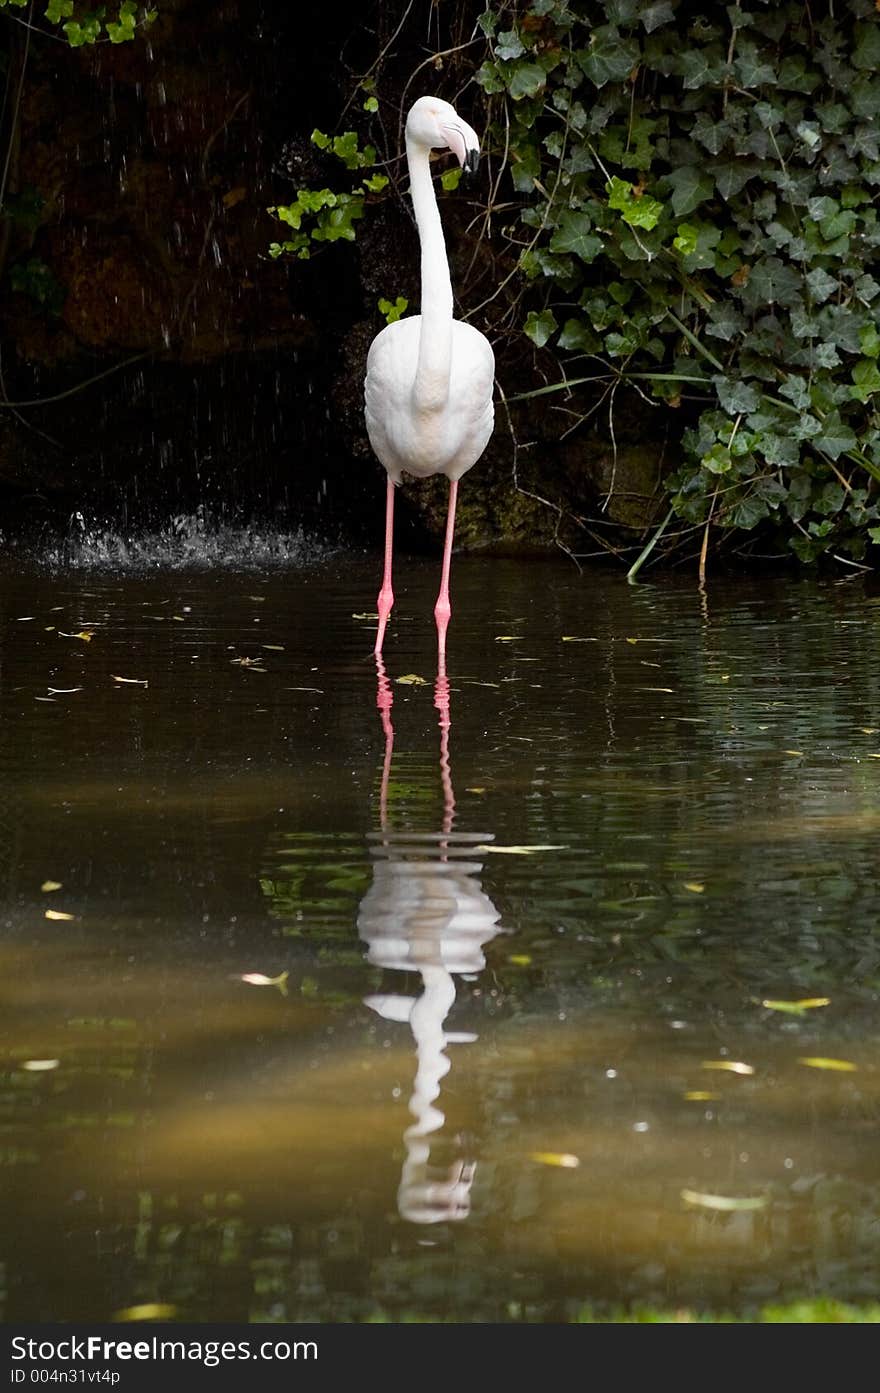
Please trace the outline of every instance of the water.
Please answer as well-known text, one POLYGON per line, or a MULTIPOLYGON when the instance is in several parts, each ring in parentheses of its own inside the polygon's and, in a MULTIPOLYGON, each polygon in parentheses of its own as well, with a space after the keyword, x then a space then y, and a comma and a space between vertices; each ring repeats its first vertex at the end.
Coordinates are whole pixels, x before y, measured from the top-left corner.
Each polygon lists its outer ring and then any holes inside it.
POLYGON ((123 571, 8 568, 2 578, 0 881, 4 1319, 97 1320, 152 1302, 183 1319, 566 1319, 583 1309, 648 1303, 748 1310, 783 1296, 880 1297, 877 1060, 880 959, 876 846, 880 820, 880 602, 860 582, 718 581, 703 597, 690 579, 663 577, 635 588, 606 572, 578 576, 567 564, 455 560, 448 691, 435 683, 432 613, 438 566, 402 560, 381 684, 370 651, 378 563, 335 556, 275 570, 143 571, 143 557, 115 553, 123 571), (829 1000, 794 1012, 761 1003, 829 1000))

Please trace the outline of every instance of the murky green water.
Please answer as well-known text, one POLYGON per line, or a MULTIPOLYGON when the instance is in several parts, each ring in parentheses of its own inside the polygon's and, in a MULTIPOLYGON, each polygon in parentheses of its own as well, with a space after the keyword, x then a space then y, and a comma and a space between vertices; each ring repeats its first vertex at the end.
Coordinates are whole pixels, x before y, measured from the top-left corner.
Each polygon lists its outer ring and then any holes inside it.
POLYGON ((469 1320, 570 1317, 583 1303, 689 1303, 743 1309, 778 1296, 880 1297, 878 990, 880 986, 880 603, 860 583, 717 582, 706 597, 679 578, 631 589, 615 574, 578 575, 565 564, 456 561, 447 707, 434 685, 434 564, 400 562, 380 705, 370 645, 377 565, 343 559, 284 574, 41 575, 8 570, 2 578, 0 877, 4 1316, 7 1320, 99 1318, 157 1301, 194 1320, 365 1319, 377 1310, 469 1320), (797 1014, 760 1004, 830 998, 797 1014))

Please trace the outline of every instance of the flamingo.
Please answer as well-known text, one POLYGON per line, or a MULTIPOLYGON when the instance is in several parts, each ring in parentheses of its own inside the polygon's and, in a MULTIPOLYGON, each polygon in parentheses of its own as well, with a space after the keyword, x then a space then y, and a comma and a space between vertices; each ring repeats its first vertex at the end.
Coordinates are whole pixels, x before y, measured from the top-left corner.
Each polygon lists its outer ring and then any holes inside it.
POLYGON ((480 139, 449 103, 434 97, 422 97, 413 104, 406 121, 405 144, 411 196, 421 247, 421 314, 398 320, 380 331, 369 349, 365 387, 365 419, 371 446, 387 473, 384 573, 377 602, 378 624, 374 653, 380 654, 393 603, 392 574, 394 492, 404 472, 419 479, 445 473, 450 482, 441 582, 435 609, 440 670, 445 671, 446 634, 451 614, 449 583, 458 482, 483 454, 493 431, 494 354, 487 338, 471 325, 453 318, 453 297, 444 237, 430 170, 430 150, 437 148, 451 149, 467 173, 477 172, 480 139))

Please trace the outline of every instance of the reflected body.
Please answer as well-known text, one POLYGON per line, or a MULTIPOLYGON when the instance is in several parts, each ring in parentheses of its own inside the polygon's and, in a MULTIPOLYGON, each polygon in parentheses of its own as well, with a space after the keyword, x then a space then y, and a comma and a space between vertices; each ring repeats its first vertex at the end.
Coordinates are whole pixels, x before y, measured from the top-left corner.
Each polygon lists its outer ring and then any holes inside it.
POLYGON ((369 962, 389 971, 420 973, 423 990, 418 999, 397 993, 369 995, 364 1002, 386 1020, 408 1022, 416 1043, 417 1069, 409 1106, 415 1122, 404 1132, 405 1159, 397 1198, 400 1216, 419 1224, 467 1218, 476 1164, 461 1156, 443 1171, 431 1166, 431 1142, 446 1120, 437 1102, 442 1080, 452 1067, 445 1051, 449 1043, 473 1043, 477 1035, 446 1032, 444 1023, 456 1000, 455 974, 477 975, 486 965, 482 946, 499 932, 499 913, 480 885, 481 862, 474 860, 474 847, 492 840, 491 834, 454 832, 455 802, 449 756, 450 700, 447 679, 439 675, 434 692, 440 727, 440 781, 443 799, 443 826, 436 834, 389 828, 387 809, 394 737, 391 715, 392 694, 381 657, 377 656, 377 705, 382 718, 385 746, 379 802, 381 830, 371 841, 373 880, 358 912, 358 934, 369 945, 369 962))
POLYGON ((404 472, 420 479, 443 473, 451 480, 440 589, 435 608, 439 652, 442 661, 451 611, 449 582, 458 482, 483 454, 493 430, 494 353, 488 341, 476 328, 453 318, 453 296, 443 230, 430 170, 431 149, 451 149, 464 170, 475 172, 479 156, 479 138, 448 102, 426 96, 414 103, 406 122, 406 153, 412 200, 421 249, 421 314, 389 324, 374 340, 368 354, 365 388, 365 419, 371 446, 387 472, 385 556, 383 581, 377 602, 379 621, 374 650, 380 654, 393 601, 392 572, 394 491, 404 472))

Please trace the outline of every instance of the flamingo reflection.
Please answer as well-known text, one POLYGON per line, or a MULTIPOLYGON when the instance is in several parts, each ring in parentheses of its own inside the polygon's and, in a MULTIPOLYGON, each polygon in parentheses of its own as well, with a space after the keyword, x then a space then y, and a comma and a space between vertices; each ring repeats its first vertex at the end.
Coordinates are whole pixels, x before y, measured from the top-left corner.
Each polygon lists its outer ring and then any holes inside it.
POLYGON ((455 974, 476 974, 486 965, 482 947, 500 931, 498 912, 478 881, 483 864, 475 858, 475 848, 491 839, 491 834, 454 832, 455 804, 449 757, 450 701, 448 680, 442 664, 435 684, 435 704, 440 716, 440 776, 443 799, 442 828, 435 834, 391 830, 389 825, 388 798, 394 739, 391 711, 393 695, 381 656, 377 655, 377 703, 386 740, 380 796, 380 831, 372 837, 373 881, 360 906, 358 932, 368 946, 368 961, 384 969, 420 973, 423 990, 418 997, 395 994, 369 996, 365 1003, 387 1020, 408 1023, 415 1039, 417 1067, 408 1109, 414 1120, 404 1133, 405 1156, 397 1198, 400 1215, 413 1223, 427 1224, 467 1217, 476 1162, 461 1155, 447 1168, 431 1164, 431 1151, 446 1120, 438 1103, 442 1081, 452 1066, 445 1047, 476 1040, 476 1035, 447 1032, 444 1024, 456 998, 455 974))

